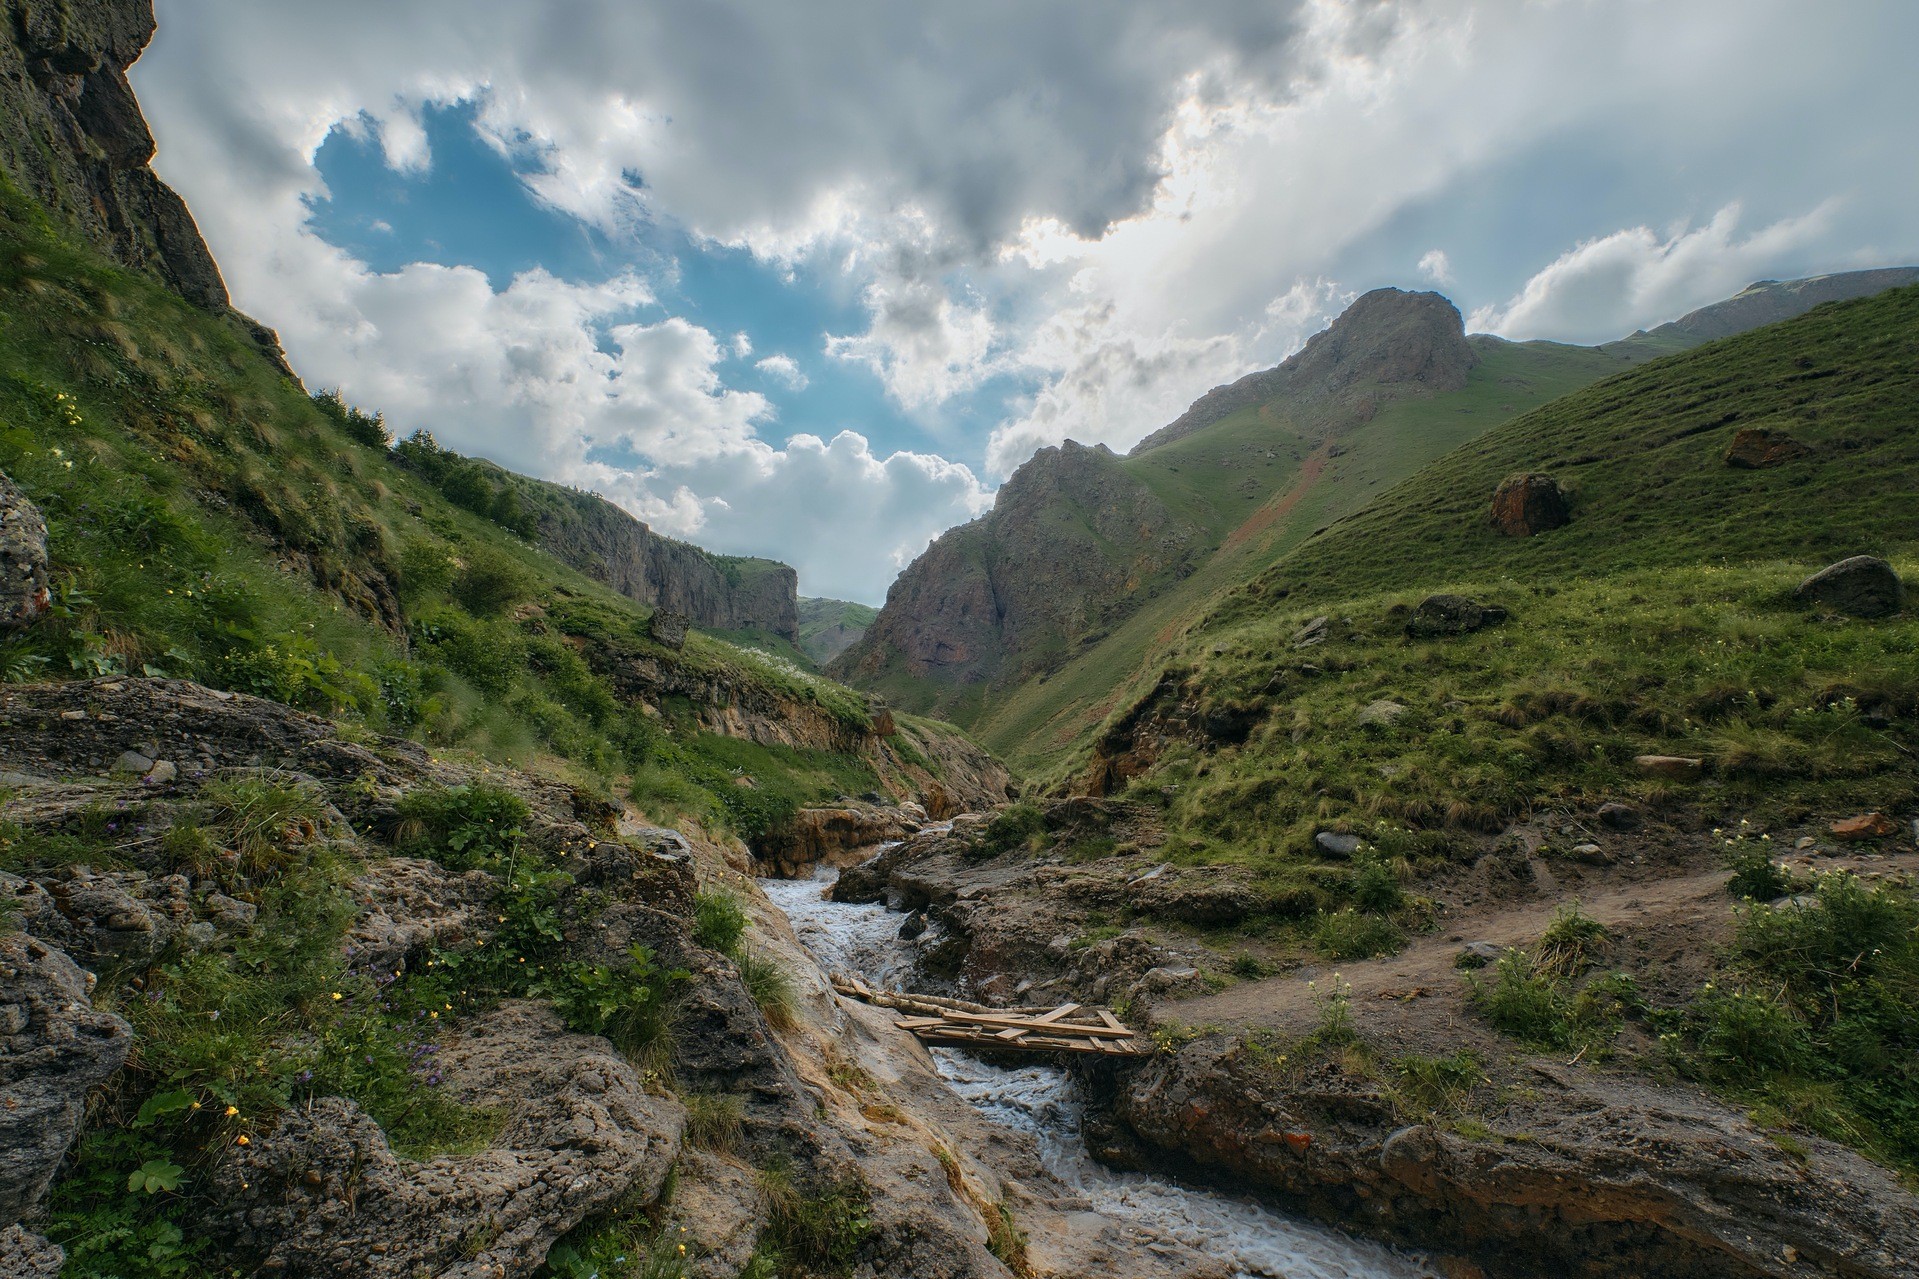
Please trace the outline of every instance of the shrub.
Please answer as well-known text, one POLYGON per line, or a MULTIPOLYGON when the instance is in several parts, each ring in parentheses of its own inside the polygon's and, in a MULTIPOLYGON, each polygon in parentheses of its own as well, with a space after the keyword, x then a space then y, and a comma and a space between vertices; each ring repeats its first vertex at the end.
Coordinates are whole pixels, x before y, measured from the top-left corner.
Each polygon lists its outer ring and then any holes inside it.
POLYGON ((972 851, 982 857, 994 856, 1027 844, 1043 832, 1045 823, 1042 811, 1032 803, 1020 803, 1000 811, 989 820, 974 843, 972 851))
POLYGON ((1495 964, 1490 984, 1477 974, 1468 974, 1468 1000, 1495 1028, 1522 1041, 1539 1046, 1559 1048, 1570 1045, 1572 1033, 1570 996, 1552 972, 1542 971, 1531 955, 1523 950, 1508 950, 1495 964))
POLYGON ((1363 959, 1397 952, 1406 943, 1403 931, 1390 920, 1377 915, 1363 914, 1349 907, 1322 915, 1313 933, 1314 945, 1329 958, 1340 960, 1363 959))
POLYGON ((481 783, 450 787, 429 784, 406 793, 395 807, 401 822, 394 841, 399 851, 430 857, 453 869, 489 867, 511 858, 519 846, 530 809, 525 801, 508 791, 481 783))
POLYGON ((1583 912, 1576 900, 1558 906, 1536 949, 1537 966, 1541 971, 1568 978, 1578 976, 1611 950, 1611 934, 1603 924, 1583 912))
POLYGON ((1352 893, 1354 903, 1363 911, 1385 914, 1398 909, 1404 904, 1404 894, 1397 871, 1385 858, 1375 855, 1366 857, 1356 862, 1352 893))
POLYGON ((730 956, 737 956, 748 922, 748 917, 738 897, 730 891, 722 889, 702 892, 696 896, 694 937, 700 945, 730 956))
POLYGON ((671 1028, 671 986, 688 975, 682 970, 661 970, 648 947, 637 943, 629 948, 627 962, 614 966, 577 962, 565 963, 539 987, 573 1031, 604 1036, 631 1059, 657 1061, 664 1057, 671 1028))
POLYGON ((490 547, 478 546, 467 549, 465 563, 451 585, 451 594, 458 603, 475 617, 493 617, 531 596, 537 586, 532 574, 512 556, 490 547))
POLYGON ((1701 1061, 1710 1073, 1723 1081, 1750 1083, 1769 1073, 1790 1070, 1807 1057, 1803 1028, 1785 1005, 1771 996, 1738 988, 1728 992, 1709 984, 1703 991, 1693 1010, 1698 1023, 1698 1048, 1701 1061))
POLYGON ((1769 902, 1790 892, 1791 882, 1788 876, 1772 859, 1772 850, 1769 841, 1742 837, 1726 839, 1721 860, 1732 873, 1727 889, 1732 896, 1752 901, 1769 902))
POLYGON ((766 1256, 764 1274, 783 1276, 842 1275, 848 1273, 859 1248, 872 1230, 868 1192, 862 1183, 850 1179, 826 1187, 816 1194, 805 1194, 799 1187, 789 1166, 779 1163, 762 1172, 758 1184, 769 1215, 757 1254, 766 1256))

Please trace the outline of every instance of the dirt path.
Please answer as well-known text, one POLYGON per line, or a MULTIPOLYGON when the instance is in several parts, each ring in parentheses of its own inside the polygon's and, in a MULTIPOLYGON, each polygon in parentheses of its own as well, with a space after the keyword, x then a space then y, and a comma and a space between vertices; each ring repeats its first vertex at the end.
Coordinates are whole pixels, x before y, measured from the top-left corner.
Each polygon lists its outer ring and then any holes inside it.
MULTIPOLYGON (((1484 941, 1507 947, 1536 941, 1568 896, 1485 903, 1443 917, 1438 931, 1416 939, 1400 954, 1375 960, 1324 962, 1265 979, 1238 984, 1216 993, 1157 1006, 1154 1019, 1173 1024, 1243 1028, 1268 1027, 1286 1034, 1304 1033, 1318 1016, 1315 1001, 1335 973, 1349 985, 1357 1017, 1386 1012, 1417 1038, 1444 1039, 1448 1033, 1466 1034, 1459 1020, 1467 983, 1455 962, 1465 944, 1484 941)), ((1608 887, 1589 884, 1579 895, 1580 909, 1605 925, 1615 936, 1613 964, 1634 973, 1643 983, 1689 990, 1710 971, 1712 950, 1732 936, 1734 902, 1726 890, 1728 873, 1716 868, 1608 887)), ((1903 854, 1880 857, 1854 855, 1818 858, 1821 870, 1849 869, 1865 874, 1919 870, 1919 855, 1903 854)))

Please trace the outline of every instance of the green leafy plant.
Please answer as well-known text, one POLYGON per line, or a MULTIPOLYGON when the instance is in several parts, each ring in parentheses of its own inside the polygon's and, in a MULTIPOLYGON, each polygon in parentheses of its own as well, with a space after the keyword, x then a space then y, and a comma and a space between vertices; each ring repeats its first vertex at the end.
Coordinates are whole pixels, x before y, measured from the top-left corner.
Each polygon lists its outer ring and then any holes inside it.
POLYGON ((730 956, 737 956, 748 924, 747 914, 737 895, 724 888, 697 893, 695 901, 694 937, 700 945, 730 956))
POLYGON ((424 786, 406 793, 395 807, 401 823, 396 833, 396 846, 403 851, 430 856, 451 868, 489 867, 506 862, 518 849, 530 811, 525 800, 501 788, 479 783, 461 786, 424 786))
POLYGON ((671 986, 689 976, 684 970, 661 970, 648 947, 634 943, 624 964, 606 965, 571 962, 563 964, 539 986, 574 1031, 605 1036, 624 1053, 637 1060, 656 1060, 665 1056, 671 1029, 671 986))

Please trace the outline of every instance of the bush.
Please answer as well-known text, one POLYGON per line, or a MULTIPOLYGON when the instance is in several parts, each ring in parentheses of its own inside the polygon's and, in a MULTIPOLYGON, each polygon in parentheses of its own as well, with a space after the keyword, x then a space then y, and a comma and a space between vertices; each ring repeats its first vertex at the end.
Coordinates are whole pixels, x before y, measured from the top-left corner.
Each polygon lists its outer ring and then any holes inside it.
POLYGON ((1404 903, 1404 894, 1397 871, 1385 858, 1375 855, 1365 857, 1356 862, 1352 893, 1354 902, 1360 910, 1383 914, 1399 909, 1404 903))
POLYGON ((1528 1044, 1562 1049, 1572 1042, 1571 996, 1551 972, 1543 971, 1528 952, 1515 949, 1507 951, 1495 964, 1490 985, 1477 974, 1468 974, 1468 1000, 1497 1029, 1528 1044))
POLYGON ((810 1195, 800 1190, 789 1167, 780 1163, 763 1171, 758 1181, 769 1219, 754 1257, 763 1275, 799 1278, 803 1276, 847 1274, 860 1247, 872 1230, 867 1188, 855 1180, 846 1180, 810 1195))
POLYGON ((1339 960, 1363 959, 1395 953, 1405 945, 1404 932, 1390 920, 1380 916, 1361 913, 1349 908, 1322 915, 1313 935, 1314 945, 1329 958, 1339 960))
POLYGON ((391 438, 386 429, 383 414, 378 413, 368 414, 347 404, 338 390, 323 390, 311 396, 313 404, 355 442, 384 452, 391 445, 391 438))
POLYGON ((504 552, 484 545, 467 548, 464 564, 451 584, 451 594, 458 603, 475 617, 494 617, 531 596, 537 587, 534 577, 520 562, 504 552))
POLYGON ((1027 844, 1044 831, 1045 822, 1043 813, 1035 804, 1020 803, 1000 811, 989 820, 976 840, 971 851, 979 856, 988 857, 997 855, 1027 844))
POLYGON ((1786 873, 1773 861, 1770 842, 1741 837, 1726 840, 1721 860, 1732 873, 1727 889, 1732 896, 1750 901, 1769 902, 1790 892, 1791 883, 1786 873))
POLYGON ((1558 906, 1547 928, 1540 938, 1536 952, 1538 966, 1542 971, 1568 978, 1579 976, 1611 950, 1611 934, 1603 924, 1583 912, 1576 900, 1558 906))
POLYGON ((575 962, 566 963, 539 987, 573 1031, 604 1036, 632 1060, 662 1061, 671 1031, 671 987, 689 975, 681 970, 661 970, 648 947, 637 943, 629 948, 627 962, 613 966, 575 962))
POLYGON ((410 855, 427 856, 452 869, 490 868, 511 858, 518 849, 531 810, 525 801, 511 792, 481 783, 451 787, 432 785, 420 787, 404 795, 395 807, 400 820, 395 840, 396 849, 410 855))
POLYGON ((694 937, 700 945, 730 956, 737 956, 748 922, 748 917, 737 896, 729 891, 722 889, 698 893, 696 897, 694 937))

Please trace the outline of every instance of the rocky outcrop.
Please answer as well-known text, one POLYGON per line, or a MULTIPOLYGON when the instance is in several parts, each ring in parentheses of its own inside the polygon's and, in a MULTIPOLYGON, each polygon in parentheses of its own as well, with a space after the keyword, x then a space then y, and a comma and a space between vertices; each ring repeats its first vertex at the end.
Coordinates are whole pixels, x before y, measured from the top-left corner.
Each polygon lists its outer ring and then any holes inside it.
POLYGON ((38 508, 4 474, 0 474, 0 633, 25 626, 45 613, 50 603, 47 569, 47 529, 38 508))
POLYGON ((1087 638, 1127 615, 1160 587, 1189 573, 1210 545, 1204 531, 1169 508, 1107 448, 1070 442, 1042 450, 1016 471, 998 493, 992 512, 941 536, 897 578, 876 621, 828 670, 837 677, 925 705, 926 690, 910 682, 924 680, 946 688, 1020 678, 1055 665, 1087 638))
POLYGON ((1794 596, 1802 602, 1819 604, 1842 614, 1867 618, 1882 617, 1896 612, 1902 607, 1904 592, 1901 580, 1890 562, 1876 556, 1858 555, 1834 563, 1808 577, 1795 588, 1794 596))
POLYGON ((1804 1152, 1789 1152, 1742 1114, 1694 1093, 1543 1061, 1530 1061, 1525 1086, 1507 1090, 1504 1108, 1484 1121, 1492 1136, 1471 1139, 1440 1125, 1404 1121, 1382 1085, 1329 1062, 1276 1071, 1270 1053, 1233 1036, 1214 1035, 1153 1061, 1113 1089, 1108 1125, 1092 1124, 1109 1153, 1127 1159, 1130 1139, 1202 1166, 1211 1174, 1327 1218, 1358 1223, 1368 1232, 1465 1253, 1496 1278, 1554 1274, 1595 1279, 1619 1275, 1784 1276, 1809 1273, 1880 1279, 1910 1276, 1919 1241, 1911 1196, 1889 1172, 1830 1142, 1809 1138, 1804 1152))
POLYGON ((534 541, 557 559, 635 600, 690 619, 697 626, 720 630, 764 630, 793 641, 798 639, 797 573, 789 566, 770 560, 716 555, 688 543, 660 536, 641 521, 597 495, 522 477, 511 477, 536 513, 534 541))
POLYGON ((1500 483, 1492 498, 1490 517, 1495 528, 1505 536, 1528 537, 1564 526, 1571 520, 1570 505, 1563 490, 1552 476, 1541 473, 1521 473, 1509 477, 1500 483))
POLYGON ((919 828, 925 810, 916 813, 868 805, 850 805, 835 807, 803 808, 755 840, 754 850, 768 874, 789 878, 802 876, 823 865, 833 867, 845 865, 849 854, 857 853, 855 860, 864 860, 874 845, 900 840, 919 828))
MULTIPOLYGON (((27 0, 4 0, 0 25, 0 114, 9 123, 0 133, 0 166, 24 191, 126 267, 151 274, 194 303, 217 314, 230 311, 228 295, 219 270, 183 200, 150 169, 156 145, 126 75, 156 29, 151 0, 64 0, 56 4, 27 0)), ((234 313, 262 352, 291 377, 273 331, 234 313)))
MULTIPOLYGON (((95 979, 56 948, 27 933, 6 931, 15 926, 0 914, 0 1226, 12 1226, 38 1204, 82 1124, 88 1091, 121 1069, 132 1047, 131 1029, 119 1016, 94 1010, 90 1001, 95 979)), ((0 901, 18 901, 20 880, 0 874, 0 901)), ((16 1241, 23 1256, 33 1251, 26 1239, 16 1241)))
POLYGON ((678 1101, 647 1089, 638 1070, 600 1038, 568 1033, 549 1007, 519 1000, 502 1006, 439 1055, 450 1095, 467 1105, 513 1115, 507 1128, 489 1149, 472 1156, 443 1156, 421 1164, 394 1156, 378 1126, 350 1101, 330 1096, 286 1115, 277 1127, 238 1151, 217 1173, 219 1208, 205 1224, 258 1258, 261 1269, 293 1278, 353 1273, 375 1279, 408 1279, 423 1272, 449 1279, 482 1279, 531 1273, 553 1242, 584 1217, 630 1196, 643 1204, 656 1198, 679 1149, 684 1110, 678 1101))
POLYGON ((1784 432, 1765 428, 1744 428, 1736 432, 1724 458, 1725 465, 1737 469, 1768 469, 1808 455, 1811 451, 1806 445, 1784 432))
POLYGON ((1462 596, 1447 594, 1435 594, 1427 597, 1415 608, 1406 626, 1406 633, 1412 638, 1432 638, 1470 633, 1505 621, 1508 615, 1503 607, 1484 604, 1462 596))
POLYGON ((1134 457, 1193 434, 1239 410, 1284 398, 1293 405, 1316 406, 1344 398, 1462 389, 1479 356, 1466 338, 1460 314, 1450 301, 1439 294, 1384 288, 1361 295, 1328 329, 1312 337, 1303 349, 1278 366, 1207 392, 1174 422, 1146 437, 1129 454, 1134 457))

